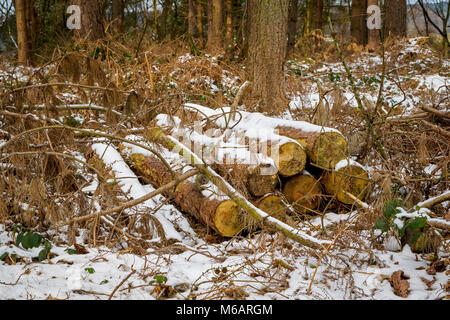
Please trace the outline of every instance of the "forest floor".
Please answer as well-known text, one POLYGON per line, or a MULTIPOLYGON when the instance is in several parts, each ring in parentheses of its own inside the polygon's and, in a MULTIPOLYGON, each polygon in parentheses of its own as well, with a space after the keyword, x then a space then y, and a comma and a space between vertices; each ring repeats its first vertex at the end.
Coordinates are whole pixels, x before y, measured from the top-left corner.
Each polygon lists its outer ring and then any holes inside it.
POLYGON ((110 208, 153 191, 153 187, 142 182, 125 162, 118 151, 120 146, 104 137, 89 137, 55 129, 21 136, 21 132, 45 125, 65 125, 102 132, 145 143, 140 134, 151 112, 171 114, 188 101, 213 108, 230 106, 239 88, 246 81, 244 67, 235 57, 203 54, 194 57, 186 46, 149 47, 136 59, 121 45, 112 46, 104 59, 95 59, 85 50, 56 52, 47 64, 37 67, 16 67, 5 58, 0 60, 1 103, 3 107, 0 117, 0 147, 7 146, 2 152, 2 169, 0 215, 0 299, 272 299, 283 300, 306 299, 450 299, 450 239, 448 231, 439 228, 439 245, 429 252, 421 253, 373 228, 388 203, 400 198, 394 225, 404 225, 403 217, 423 217, 450 226, 450 200, 432 207, 420 208, 422 202, 450 192, 448 175, 449 139, 436 126, 448 133, 448 120, 421 108, 425 105, 448 115, 450 87, 450 60, 441 58, 430 46, 426 38, 414 38, 390 44, 385 54, 384 73, 382 54, 361 52, 352 47, 345 48, 344 55, 366 108, 372 110, 380 98, 383 102, 374 119, 388 159, 383 159, 374 147, 368 147, 365 124, 343 66, 332 49, 305 59, 299 57, 288 60, 286 67, 286 90, 290 104, 278 118, 309 121, 340 130, 348 138, 351 156, 367 168, 371 178, 371 191, 366 200, 368 207, 336 206, 297 222, 299 229, 311 236, 334 242, 328 251, 307 248, 278 233, 265 229, 229 239, 217 236, 192 218, 182 213, 161 195, 122 212, 134 223, 123 224, 121 215, 108 216, 81 223, 75 228, 54 225, 51 221, 61 221, 110 208), (24 249, 20 231, 29 231, 42 236, 35 248, 24 249), (94 167, 106 178, 103 182, 85 163, 92 164, 92 153, 102 159, 103 165, 94 167), (125 97, 133 92, 138 97, 133 116, 123 116, 134 103, 125 97), (64 153, 72 157, 59 162, 41 150, 64 153), (47 248, 46 259, 36 259, 47 248), (98 110, 76 110, 87 106, 98 110), (63 83, 48 87, 49 82, 63 83), (109 90, 113 85, 121 90, 109 90), (436 125, 434 129, 423 122, 436 125))

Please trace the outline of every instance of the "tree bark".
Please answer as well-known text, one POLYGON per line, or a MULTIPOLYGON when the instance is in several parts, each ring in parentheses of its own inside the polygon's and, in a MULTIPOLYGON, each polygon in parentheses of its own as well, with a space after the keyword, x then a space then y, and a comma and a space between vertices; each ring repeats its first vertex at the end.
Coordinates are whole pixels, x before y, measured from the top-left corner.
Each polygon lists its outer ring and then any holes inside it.
POLYGON ((250 80, 252 83, 252 98, 260 101, 260 111, 279 113, 286 109, 285 85, 285 81, 283 69, 287 46, 286 38, 288 21, 289 0, 248 0, 250 21, 248 57, 247 64, 250 80))
POLYGON ((204 12, 203 5, 201 0, 198 0, 197 3, 197 22, 199 38, 202 40, 202 44, 203 44, 204 32, 203 18, 204 12))
POLYGON ((298 0, 290 0, 289 12, 288 31, 288 36, 287 55, 289 56, 293 49, 295 45, 296 41, 298 13, 298 0))
POLYGON ((406 27, 407 7, 406 0, 390 0, 385 2, 385 21, 384 19, 385 25, 385 36, 388 37, 390 36, 395 37, 406 37, 406 33, 407 31, 406 27))
POLYGON ((226 26, 225 39, 225 43, 226 47, 232 46, 233 38, 233 0, 226 0, 226 26))
POLYGON ((316 0, 315 9, 314 24, 314 28, 317 30, 322 30, 323 20, 323 14, 324 4, 323 0, 316 0))
POLYGON ((159 36, 159 40, 161 41, 165 39, 167 35, 167 22, 170 10, 171 10, 172 6, 172 1, 174 0, 165 0, 163 3, 163 8, 160 20, 159 36))
POLYGON ((112 5, 112 20, 114 20, 113 24, 112 25, 114 32, 118 33, 121 29, 121 23, 123 15, 123 7, 122 0, 113 0, 112 5))
POLYGON ((188 31, 190 35, 195 37, 198 36, 197 17, 197 5, 196 0, 189 0, 188 3, 189 12, 188 13, 188 31))
POLYGON ((72 4, 80 6, 81 10, 81 28, 78 30, 74 29, 74 34, 75 38, 88 40, 93 41, 104 38, 105 34, 103 21, 101 0, 72 0, 72 4))
POLYGON ((208 22, 209 22, 208 26, 210 30, 208 30, 208 45, 207 45, 210 50, 214 49, 215 50, 219 50, 223 48, 223 37, 222 33, 223 27, 223 5, 222 0, 209 0, 208 5, 208 22))
MULTIPOLYGON (((380 30, 376 29, 368 29, 367 34, 368 32, 368 48, 369 50, 373 50, 377 48, 379 46, 380 40, 380 30)), ((368 0, 368 7, 372 5, 378 5, 378 0, 368 0)))
MULTIPOLYGON (((353 0, 351 10, 351 36, 353 41, 360 45, 367 45, 367 31, 366 18, 367 4, 367 0, 353 0)), ((393 0, 388 0, 391 1, 393 0)))
POLYGON ((30 50, 29 35, 27 25, 27 16, 26 18, 27 5, 26 0, 15 0, 14 5, 15 3, 16 19, 17 36, 18 52, 18 62, 27 65, 30 61, 30 50))

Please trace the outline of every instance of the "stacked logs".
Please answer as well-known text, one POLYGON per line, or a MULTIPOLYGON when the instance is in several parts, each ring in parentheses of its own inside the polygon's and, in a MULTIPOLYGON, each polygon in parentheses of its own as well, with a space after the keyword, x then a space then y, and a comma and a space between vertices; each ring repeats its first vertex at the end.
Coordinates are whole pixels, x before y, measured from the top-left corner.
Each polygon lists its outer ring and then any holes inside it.
MULTIPOLYGON (((216 149, 209 154, 208 162, 202 158, 215 172, 227 180, 230 185, 242 194, 257 207, 275 218, 287 223, 293 220, 288 217, 292 212, 305 213, 318 213, 325 197, 335 199, 344 204, 352 205, 354 201, 347 196, 347 192, 359 199, 364 200, 369 179, 367 171, 364 167, 348 158, 347 142, 345 137, 336 130, 317 126, 306 122, 275 119, 258 114, 241 112, 234 120, 225 110, 218 111, 200 106, 189 104, 184 112, 195 115, 196 119, 225 132, 232 131, 215 138, 204 136, 200 133, 186 130, 181 127, 181 120, 165 115, 159 115, 153 125, 145 133, 146 139, 163 145, 166 149, 171 150, 174 146, 167 145, 167 141, 157 141, 160 134, 170 135, 177 129, 177 136, 183 136, 183 143, 186 147, 186 136, 190 150, 204 150, 212 146, 216 149), (242 154, 249 155, 258 160, 250 165, 243 161, 242 154), (251 128, 257 128, 264 133, 259 135, 251 128), (264 147, 266 141, 270 141, 268 149, 264 147), (232 144, 236 148, 228 148, 232 144), (244 133, 235 136, 237 132, 244 133), (236 156, 233 152, 241 154, 236 156)), ((223 236, 234 236, 245 228, 247 223, 238 205, 227 197, 218 199, 211 194, 205 195, 203 179, 196 178, 191 181, 185 181, 167 195, 183 211, 190 214, 223 236)), ((156 187, 166 184, 172 180, 171 173, 161 165, 160 161, 149 155, 133 154, 129 159, 132 167, 149 183, 156 187)))

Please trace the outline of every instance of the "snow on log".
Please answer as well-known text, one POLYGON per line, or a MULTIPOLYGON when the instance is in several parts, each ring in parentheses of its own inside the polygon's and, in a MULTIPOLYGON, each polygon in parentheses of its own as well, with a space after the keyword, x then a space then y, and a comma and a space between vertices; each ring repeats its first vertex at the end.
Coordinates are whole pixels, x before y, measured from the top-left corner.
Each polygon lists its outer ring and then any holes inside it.
POLYGON ((283 189, 283 193, 288 201, 297 211, 302 212, 307 212, 318 208, 320 204, 322 195, 322 188, 320 182, 307 172, 304 172, 301 174, 291 178, 284 184, 283 189))
POLYGON ((232 126, 233 130, 245 131, 247 136, 262 136, 269 137, 282 136, 290 138, 298 142, 304 147, 311 162, 322 167, 331 169, 340 161, 346 158, 348 154, 348 144, 346 139, 338 130, 334 129, 312 124, 304 121, 299 121, 280 119, 265 116, 259 113, 239 112, 240 116, 235 120, 228 119, 229 108, 223 108, 220 110, 216 110, 194 104, 184 104, 188 109, 195 110, 209 118, 216 118, 215 123, 223 128, 232 126))
POLYGON ((336 164, 333 171, 327 171, 323 173, 322 180, 325 190, 327 194, 336 196, 337 200, 346 204, 354 204, 354 200, 345 193, 348 193, 354 196, 360 200, 364 200, 367 190, 369 179, 368 171, 360 164, 350 159, 345 159, 336 164))

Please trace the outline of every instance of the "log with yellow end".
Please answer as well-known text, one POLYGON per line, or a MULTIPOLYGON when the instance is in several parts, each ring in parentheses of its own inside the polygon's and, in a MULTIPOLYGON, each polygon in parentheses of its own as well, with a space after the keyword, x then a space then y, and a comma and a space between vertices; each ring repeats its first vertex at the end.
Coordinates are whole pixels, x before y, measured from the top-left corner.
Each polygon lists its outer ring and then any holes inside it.
POLYGON ((299 143, 293 142, 286 142, 278 145, 278 160, 275 156, 274 158, 278 167, 279 174, 285 177, 290 177, 298 174, 303 171, 306 165, 307 161, 307 155, 303 147, 299 143))
POLYGON ((345 193, 348 193, 360 200, 364 200, 366 194, 369 181, 369 175, 366 169, 358 163, 349 159, 344 159, 335 166, 334 171, 324 172, 322 180, 326 193, 335 196, 337 200, 345 204, 355 204, 354 200, 345 193))
POLYGON ((288 209, 286 205, 285 205, 281 196, 277 194, 269 194, 262 197, 255 202, 255 205, 260 209, 267 213, 273 217, 282 221, 286 223, 286 218, 288 213, 288 209))
POLYGON ((348 156, 348 144, 346 138, 340 133, 338 131, 326 128, 321 129, 321 127, 310 124, 307 125, 312 126, 315 130, 308 131, 303 130, 299 127, 280 126, 276 127, 279 135, 285 136, 295 140, 302 145, 305 149, 310 162, 324 168, 331 169, 339 162, 348 156))
MULTIPOLYGON (((179 207, 181 211, 191 215, 223 236, 228 237, 235 236, 245 228, 245 223, 241 208, 233 201, 226 197, 217 197, 205 195, 204 191, 200 185, 190 180, 185 180, 178 185, 175 189, 165 192, 164 196, 171 199, 179 207)), ((122 153, 131 166, 143 180, 157 188, 171 182, 173 179, 170 172, 159 159, 151 156, 146 156, 136 153, 130 155, 126 152, 122 153)))
POLYGON ((291 178, 284 184, 283 189, 283 193, 288 201, 297 211, 302 212, 310 212, 318 208, 320 204, 321 200, 322 192, 322 188, 320 182, 308 173, 304 172, 301 174, 291 178))

